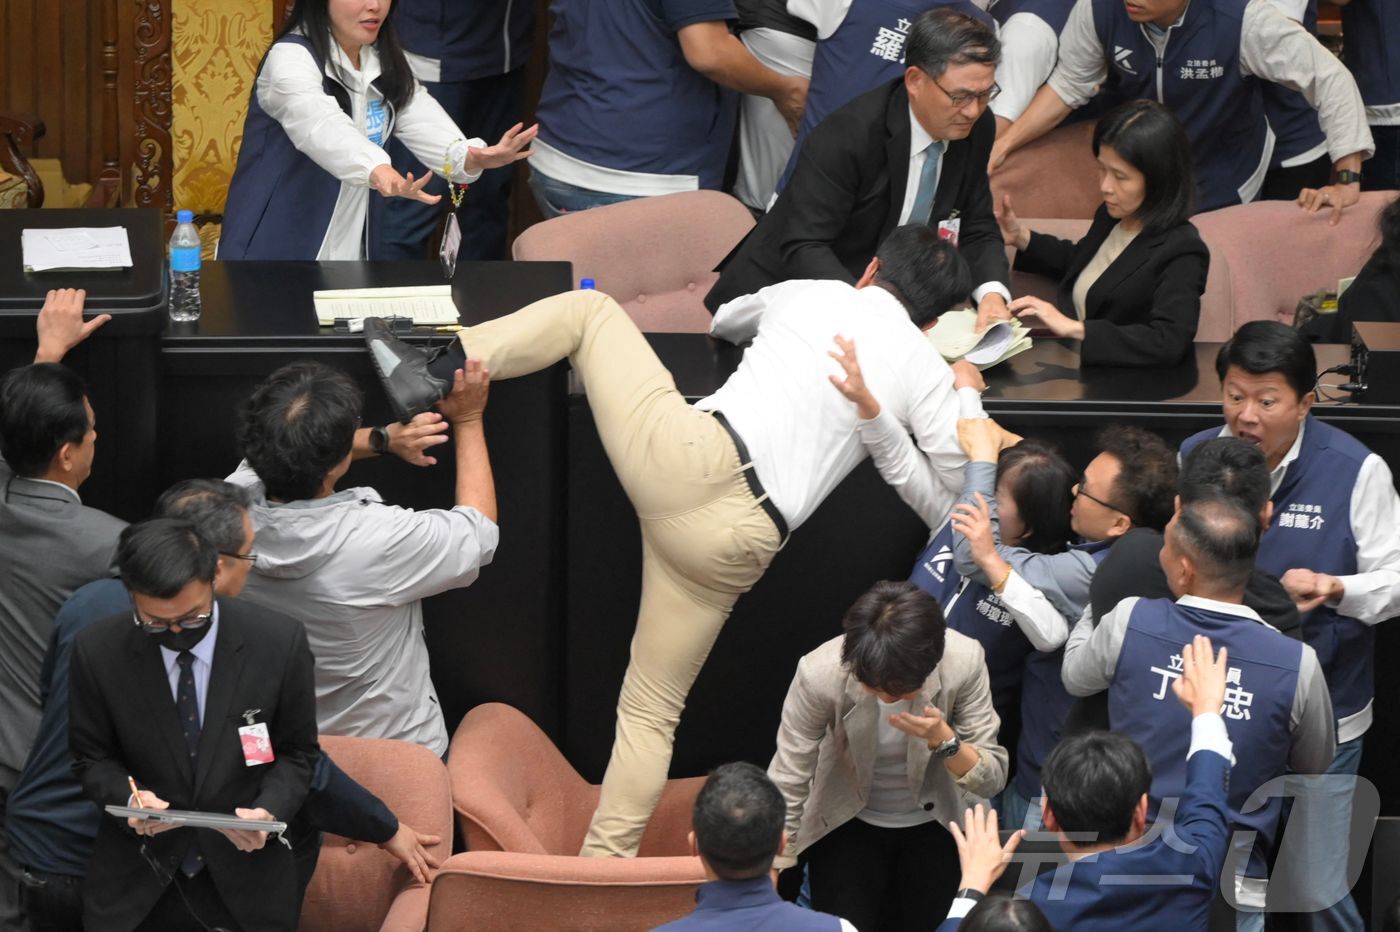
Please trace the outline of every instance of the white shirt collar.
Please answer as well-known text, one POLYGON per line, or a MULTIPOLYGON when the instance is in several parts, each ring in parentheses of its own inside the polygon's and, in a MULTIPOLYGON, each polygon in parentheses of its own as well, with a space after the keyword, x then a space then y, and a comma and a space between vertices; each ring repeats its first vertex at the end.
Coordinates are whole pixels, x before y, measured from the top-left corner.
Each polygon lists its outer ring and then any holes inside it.
MULTIPOLYGON (((202 661, 207 665, 212 666, 212 658, 218 633, 219 610, 216 597, 208 633, 190 651, 196 659, 202 661)), ((163 661, 168 675, 172 673, 177 663, 179 652, 162 646, 161 651, 163 661)))
MULTIPOLYGON (((1288 467, 1299 457, 1306 427, 1307 419, 1305 418, 1299 425, 1299 429, 1295 440, 1277 467, 1270 472, 1271 495, 1276 492, 1286 474, 1288 467)), ((1221 429, 1220 436, 1230 437, 1234 436, 1228 425, 1221 429)))
POLYGON ((1271 625, 1264 621, 1254 610, 1243 604, 1223 602, 1207 598, 1187 594, 1177 599, 1177 604, 1187 607, 1192 607, 1235 616, 1252 620, 1272 629, 1271 625))
POLYGON ((360 46, 360 68, 355 70, 348 56, 337 41, 332 38, 331 44, 331 60, 327 64, 328 68, 334 68, 336 73, 331 75, 353 89, 361 89, 366 87, 374 80, 380 76, 381 70, 376 46, 369 44, 360 46))
POLYGON ((909 115, 911 130, 910 155, 911 159, 917 155, 923 154, 929 145, 936 141, 922 126, 910 106, 909 115))

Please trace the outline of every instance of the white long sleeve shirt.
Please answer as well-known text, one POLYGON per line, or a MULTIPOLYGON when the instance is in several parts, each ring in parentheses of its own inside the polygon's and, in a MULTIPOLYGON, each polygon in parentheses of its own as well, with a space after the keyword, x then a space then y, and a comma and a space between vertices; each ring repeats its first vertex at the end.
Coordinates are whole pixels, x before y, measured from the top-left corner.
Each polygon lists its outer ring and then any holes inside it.
POLYGON ((995 116, 1015 122, 1026 109, 1039 89, 1043 86, 1055 67, 1058 55, 1059 37, 1043 19, 1029 12, 1018 12, 1009 17, 998 31, 1002 46, 1001 60, 996 69, 996 81, 1002 90, 989 106, 995 116))
MULTIPOLYGON (((1318 113, 1319 121, 1327 139, 1327 150, 1332 161, 1360 151, 1365 159, 1375 152, 1361 95, 1350 72, 1296 21, 1269 2, 1255 1, 1247 5, 1242 21, 1240 51, 1241 73, 1299 90, 1318 113)), ((1093 24, 1092 0, 1078 0, 1067 20, 1059 40, 1059 61, 1046 83, 1068 107, 1077 108, 1087 102, 1108 77, 1108 58, 1093 24)))
POLYGON ((748 448, 763 487, 793 531, 804 522, 835 487, 871 452, 899 444, 917 445, 918 456, 875 457, 881 475, 930 527, 940 527, 962 486, 962 466, 967 461, 956 439, 958 409, 950 368, 893 295, 878 285, 859 289, 837 280, 795 280, 776 284, 726 303, 716 312, 711 333, 737 344, 753 339, 738 369, 718 392, 697 403, 697 409, 722 411, 748 448), (881 403, 880 416, 861 421, 855 407, 830 382, 829 376, 844 376, 841 367, 829 356, 838 334, 854 341, 866 383, 881 403))
MULTIPOLYGON (((259 105, 282 126, 294 145, 342 183, 317 260, 366 258, 365 236, 370 196, 380 196, 369 188, 371 172, 380 165, 388 165, 385 101, 372 82, 380 76, 380 61, 374 45, 361 46, 359 70, 354 67, 338 43, 332 42, 331 57, 322 72, 308 48, 297 43, 279 42, 270 49, 255 88, 259 105), (322 86, 326 75, 346 88, 352 105, 348 116, 322 86)), ((479 138, 468 139, 437 102, 415 80, 412 98, 395 116, 391 132, 426 165, 439 169, 446 161, 453 166, 452 181, 464 184, 474 182, 481 174, 464 170, 468 147, 483 147, 487 144, 479 138)))

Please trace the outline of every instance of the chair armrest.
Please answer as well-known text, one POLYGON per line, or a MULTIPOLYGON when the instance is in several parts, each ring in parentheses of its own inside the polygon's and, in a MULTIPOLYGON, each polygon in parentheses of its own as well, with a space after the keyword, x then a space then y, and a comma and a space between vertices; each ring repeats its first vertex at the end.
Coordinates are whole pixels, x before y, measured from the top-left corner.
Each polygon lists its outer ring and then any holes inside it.
POLYGON ((0 110, 0 168, 23 179, 28 190, 28 207, 35 208, 42 206, 44 195, 43 183, 20 149, 30 146, 46 132, 45 124, 38 116, 28 113, 0 110))
POLYGON ((429 899, 431 888, 429 884, 413 884, 400 892, 393 901, 381 927, 381 932, 422 932, 426 924, 429 899))

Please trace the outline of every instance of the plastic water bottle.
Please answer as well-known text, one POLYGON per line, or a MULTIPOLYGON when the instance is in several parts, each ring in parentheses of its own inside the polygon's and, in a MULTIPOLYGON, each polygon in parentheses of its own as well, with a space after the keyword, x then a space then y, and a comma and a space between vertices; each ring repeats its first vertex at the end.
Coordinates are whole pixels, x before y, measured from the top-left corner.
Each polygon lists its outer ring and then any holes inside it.
POLYGON ((171 284, 169 309, 171 321, 184 322, 199 320, 201 311, 200 282, 201 256, 202 245, 190 210, 179 210, 177 214, 177 225, 169 242, 170 254, 171 284))

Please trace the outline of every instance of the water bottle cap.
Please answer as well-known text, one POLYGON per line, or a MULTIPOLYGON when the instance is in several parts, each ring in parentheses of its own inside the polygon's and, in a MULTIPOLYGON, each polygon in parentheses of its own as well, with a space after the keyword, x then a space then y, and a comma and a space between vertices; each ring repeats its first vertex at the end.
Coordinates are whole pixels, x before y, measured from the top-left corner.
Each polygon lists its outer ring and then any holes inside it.
POLYGON ((595 281, 591 278, 582 278, 580 284, 580 288, 585 290, 590 289, 595 289, 595 281))
POLYGON ((177 223, 188 223, 192 222, 194 216, 192 210, 179 210, 176 215, 177 223))

